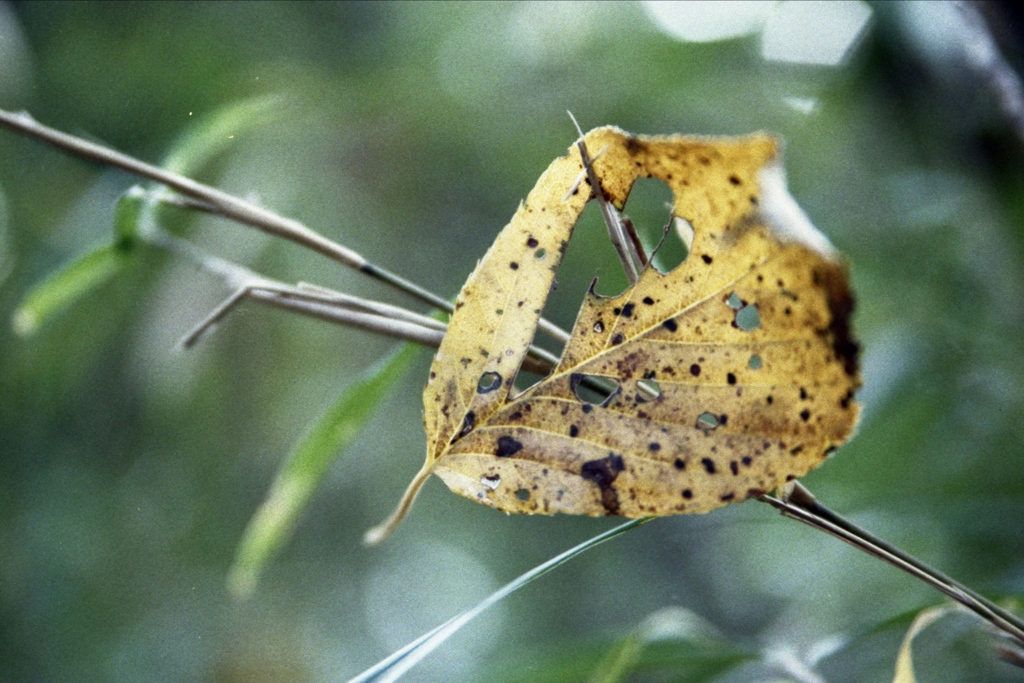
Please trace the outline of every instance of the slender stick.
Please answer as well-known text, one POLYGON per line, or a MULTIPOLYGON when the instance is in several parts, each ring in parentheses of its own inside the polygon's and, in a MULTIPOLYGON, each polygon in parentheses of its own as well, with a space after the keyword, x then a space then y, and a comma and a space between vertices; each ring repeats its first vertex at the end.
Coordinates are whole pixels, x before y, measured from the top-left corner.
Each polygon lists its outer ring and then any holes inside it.
MULTIPOLYGON (((190 347, 211 327, 247 298, 328 321, 410 341, 434 348, 439 346, 447 327, 444 323, 401 308, 308 285, 293 286, 268 278, 239 265, 208 254, 187 241, 161 230, 154 230, 145 238, 151 243, 193 261, 203 269, 221 279, 234 291, 181 340, 181 346, 190 347)), ((527 371, 545 375, 551 372, 559 360, 552 353, 532 345, 522 367, 527 371)))
POLYGON ((580 136, 577 144, 587 177, 599 206, 608 231, 610 240, 623 267, 630 286, 637 282, 643 263, 629 233, 615 207, 607 200, 599 178, 593 166, 593 160, 589 155, 582 130, 571 112, 568 113, 580 136))
POLYGON ((823 505, 804 487, 797 483, 783 499, 766 495, 759 498, 781 511, 784 516, 800 521, 837 538, 920 579, 961 604, 995 626, 1020 645, 1024 645, 1024 621, 996 605, 977 593, 913 557, 876 537, 823 505))
MULTIPOLYGON (((0 123, 14 130, 62 149, 83 158, 122 169, 160 183, 200 203, 196 208, 221 216, 292 241, 388 284, 433 306, 450 313, 454 310, 452 303, 404 278, 370 262, 360 254, 321 235, 301 223, 212 187, 141 161, 128 155, 39 123, 26 112, 14 113, 0 109, 0 123)), ((542 331, 563 343, 569 339, 569 334, 546 320, 542 320, 538 326, 542 331)))

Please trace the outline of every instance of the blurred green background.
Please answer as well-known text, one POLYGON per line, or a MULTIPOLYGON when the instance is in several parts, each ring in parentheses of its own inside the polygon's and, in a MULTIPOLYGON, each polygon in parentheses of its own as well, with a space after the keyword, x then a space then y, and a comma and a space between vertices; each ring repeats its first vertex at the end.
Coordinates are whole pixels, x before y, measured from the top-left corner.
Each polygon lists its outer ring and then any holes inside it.
MULTIPOLYGON (((1024 595, 1024 150, 969 16, 950 4, 829 4, 803 17, 792 3, 702 19, 687 9, 640 4, 304 3, 74 3, 0 3, 0 106, 157 163, 197 120, 246 97, 280 95, 277 115, 237 136, 199 178, 293 217, 444 296, 452 296, 543 170, 575 140, 567 108, 588 128, 610 123, 641 133, 741 134, 764 129, 784 138, 791 190, 817 226, 848 256, 859 301, 855 326, 864 346, 864 417, 857 437, 804 481, 829 506, 988 595, 1024 595)), ((504 516, 451 494, 431 480, 402 528, 379 549, 361 547, 361 533, 387 515, 424 457, 420 395, 431 353, 423 351, 357 441, 337 462, 287 545, 246 603, 230 599, 225 578, 243 529, 293 442, 360 372, 395 346, 394 341, 246 303, 193 351, 180 352, 174 344, 228 292, 190 263, 147 249, 119 276, 26 339, 0 324, 0 680, 345 680, 557 552, 613 526, 617 520, 504 516)), ((818 680, 799 670, 808 665, 827 681, 890 680, 907 613, 941 602, 941 595, 895 570, 750 501, 703 516, 660 519, 586 554, 501 603, 414 669, 409 680, 586 680, 601 657, 654 613, 672 606, 691 610, 756 657, 715 680, 818 680)), ((69 260, 111 239, 115 200, 136 178, 76 159, 3 129, 0 133, 0 320, 8 320, 31 287, 69 260)), ((221 220, 177 212, 165 226, 219 255, 286 281, 304 280, 424 310, 422 306, 312 253, 221 220)), ((939 622, 920 637, 916 655, 921 681, 1018 681, 1020 672, 995 658, 989 640, 965 619, 939 622)), ((549 315, 567 326, 590 279, 600 270, 604 292, 622 285, 595 212, 589 210, 567 257, 549 315)), ((665 222, 667 193, 645 187, 626 210, 652 236, 665 222)), ((1019 64, 1014 21, 993 4, 984 9, 1003 56, 1019 64)), ((648 663, 628 680, 686 680, 684 670, 648 663)))

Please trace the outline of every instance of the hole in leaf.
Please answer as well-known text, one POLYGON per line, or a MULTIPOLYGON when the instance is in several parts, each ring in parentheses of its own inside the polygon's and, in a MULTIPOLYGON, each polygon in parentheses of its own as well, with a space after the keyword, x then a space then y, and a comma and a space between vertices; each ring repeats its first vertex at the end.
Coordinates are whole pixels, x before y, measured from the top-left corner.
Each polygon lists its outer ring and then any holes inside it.
POLYGON ((738 310, 735 316, 735 325, 745 331, 750 331, 756 329, 760 326, 761 322, 758 310, 756 304, 750 304, 738 310))
POLYGON ((526 502, 530 497, 530 493, 528 489, 524 488, 519 488, 515 493, 516 498, 521 501, 526 502))
POLYGON ((651 178, 640 178, 634 184, 623 210, 623 216, 630 219, 636 230, 648 258, 652 258, 652 254, 657 248, 657 252, 653 256, 654 264, 660 272, 666 273, 678 266, 686 257, 689 249, 676 231, 672 230, 674 198, 671 190, 662 180, 651 178))
POLYGON ((740 310, 744 305, 740 297, 733 291, 729 296, 726 301, 727 305, 734 310, 740 310))
POLYGON ((541 248, 537 250, 536 249, 535 256, 537 259, 541 259, 545 258, 546 254, 546 250, 543 248, 541 248))
POLYGON ((760 356, 755 354, 751 356, 748 362, 748 367, 753 370, 759 370, 763 365, 763 361, 760 356))
POLYGON ((573 373, 570 377, 570 386, 575 396, 581 401, 588 404, 604 406, 621 391, 621 386, 615 380, 602 376, 573 373))
POLYGON ((499 475, 483 476, 481 480, 481 485, 491 490, 496 490, 500 484, 501 480, 499 475))
POLYGON ((486 372, 481 375, 477 387, 477 392, 481 394, 488 393, 495 390, 501 386, 502 382, 502 377, 499 373, 493 372, 486 372))
POLYGON ((690 221, 682 217, 675 216, 674 221, 675 234, 678 236, 685 251, 683 258, 684 261, 686 256, 691 248, 694 241, 695 231, 690 221))
POLYGON ((719 426, 719 420, 717 416, 709 412, 703 412, 697 419, 696 427, 705 430, 712 430, 719 426))
POLYGON ((661 395, 661 390, 656 380, 651 378, 637 381, 638 394, 637 399, 640 400, 649 401, 658 399, 661 395))

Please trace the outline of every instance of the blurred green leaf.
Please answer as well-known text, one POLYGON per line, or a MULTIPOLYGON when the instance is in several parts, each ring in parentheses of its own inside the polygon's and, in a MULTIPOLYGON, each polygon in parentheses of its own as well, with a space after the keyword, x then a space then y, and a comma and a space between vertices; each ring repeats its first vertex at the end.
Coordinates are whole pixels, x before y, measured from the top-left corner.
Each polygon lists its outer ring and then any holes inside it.
POLYGON ((420 348, 408 342, 373 368, 341 395, 299 442, 283 463, 265 500, 250 520, 237 550, 235 560, 229 574, 228 584, 231 592, 238 597, 247 597, 255 588, 261 571, 289 537, 299 517, 330 467, 358 433, 394 383, 403 373, 420 348))
POLYGON ((397 680, 405 673, 467 624, 492 606, 541 576, 588 550, 653 519, 649 517, 632 520, 596 536, 564 552, 521 575, 472 607, 403 647, 352 679, 348 683, 383 683, 397 680))
POLYGON ((205 165, 236 143, 238 137, 260 125, 265 125, 279 116, 284 99, 277 94, 250 98, 221 107, 189 127, 177 140, 161 165, 167 171, 188 176, 196 174, 205 165))
POLYGON ((481 675, 481 680, 494 680, 506 683, 578 683, 582 681, 607 680, 625 681, 632 680, 631 674, 660 674, 659 680, 670 680, 676 683, 684 683, 708 681, 734 667, 759 658, 757 653, 727 643, 703 644, 674 640, 663 640, 645 645, 628 667, 604 669, 608 665, 616 666, 609 658, 622 652, 624 647, 631 648, 636 641, 632 633, 623 640, 600 643, 560 643, 557 649, 559 654, 535 660, 517 672, 515 661, 504 660, 501 667, 491 668, 492 675, 481 675))
POLYGON ((128 251, 118 245, 106 245, 85 254, 51 275, 27 294, 12 316, 13 330, 20 336, 32 335, 53 316, 71 305, 85 295, 107 282, 122 270, 127 262, 128 251))
POLYGON ((139 224, 146 201, 144 189, 139 185, 135 185, 128 190, 119 198, 115 209, 114 226, 116 245, 122 248, 128 248, 134 245, 138 235, 139 224))
POLYGON ((489 668, 490 674, 481 677, 487 680, 498 680, 507 683, 609 683, 631 680, 633 674, 660 674, 659 680, 670 680, 682 683, 708 680, 742 663, 758 659, 761 652, 734 644, 723 637, 700 616, 682 607, 674 606, 660 609, 651 614, 623 638, 560 644, 549 653, 506 652, 501 662, 489 668))
POLYGON ((704 680, 737 664, 757 657, 757 653, 745 651, 733 645, 719 635, 716 630, 696 613, 681 607, 666 607, 651 614, 616 645, 604 649, 605 654, 593 668, 587 683, 618 683, 625 680, 634 671, 656 669, 668 670, 675 674, 677 681, 704 680))

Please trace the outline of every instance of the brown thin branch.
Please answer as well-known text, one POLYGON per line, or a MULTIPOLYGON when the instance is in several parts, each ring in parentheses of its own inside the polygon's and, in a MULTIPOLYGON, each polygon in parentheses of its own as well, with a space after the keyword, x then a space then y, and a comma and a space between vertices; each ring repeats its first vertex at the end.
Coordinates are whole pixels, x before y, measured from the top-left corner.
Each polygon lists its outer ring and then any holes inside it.
MULTIPOLYGON (((454 310, 451 302, 393 273, 370 262, 360 254, 321 235, 301 223, 212 187, 175 173, 170 172, 99 144, 63 132, 39 123, 26 112, 14 113, 0 109, 0 123, 11 129, 91 161, 122 169, 162 184, 199 203, 171 200, 171 202, 212 213, 294 242, 388 284, 433 306, 450 313, 454 310)), ((569 334, 546 320, 540 320, 539 329, 564 344, 569 338, 569 334)))
POLYGON ((812 527, 829 534, 923 581, 964 606, 1001 631, 1019 645, 1024 645, 1024 621, 993 603, 979 594, 854 524, 823 505, 803 486, 795 482, 783 498, 764 495, 759 499, 778 509, 785 516, 802 522, 812 527))

